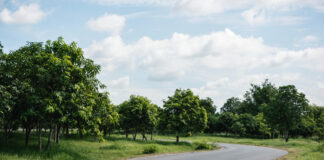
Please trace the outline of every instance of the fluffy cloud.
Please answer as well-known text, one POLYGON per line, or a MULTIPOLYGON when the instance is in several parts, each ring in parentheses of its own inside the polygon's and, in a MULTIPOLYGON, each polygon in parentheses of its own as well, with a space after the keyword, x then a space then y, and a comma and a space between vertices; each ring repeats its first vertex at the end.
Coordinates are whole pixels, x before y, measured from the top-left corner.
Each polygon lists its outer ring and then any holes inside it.
POLYGON ((86 49, 86 54, 97 62, 103 65, 103 70, 110 72, 121 69, 129 69, 127 70, 142 69, 149 72, 149 79, 154 80, 174 80, 183 76, 187 73, 198 67, 216 69, 230 69, 240 71, 245 71, 261 67, 295 65, 297 61, 301 63, 296 65, 306 68, 316 69, 322 71, 323 65, 317 60, 324 58, 322 52, 324 48, 308 49, 297 51, 290 51, 265 45, 262 38, 250 37, 243 37, 234 33, 230 29, 205 35, 193 36, 178 33, 174 33, 170 39, 157 40, 153 40, 147 37, 142 38, 136 42, 131 44, 125 44, 120 36, 115 36, 109 37, 99 42, 95 42, 86 49), (309 63, 314 61, 319 63, 309 63))
POLYGON ((7 9, 8 8, 3 9, 0 13, 0 19, 3 23, 10 24, 33 24, 37 23, 42 20, 45 16, 46 15, 40 8, 38 4, 30 4, 28 5, 23 5, 19 7, 17 11, 13 12, 7 9))
POLYGON ((263 39, 251 37, 244 38, 239 35, 237 35, 227 28, 225 31, 215 32, 207 35, 195 36, 193 37, 189 35, 176 33, 169 39, 157 40, 153 40, 147 37, 144 37, 132 44, 125 44, 120 36, 115 36, 109 37, 100 42, 95 42, 86 49, 86 53, 89 57, 93 58, 102 65, 105 71, 113 71, 121 68, 131 69, 138 68, 143 69, 149 72, 149 78, 153 80, 173 80, 185 75, 192 67, 199 66, 211 68, 243 68, 240 66, 248 66, 243 69, 256 67, 260 65, 269 65, 270 63, 266 58, 277 50, 263 44, 263 39))
POLYGON ((102 16, 95 19, 92 19, 87 22, 87 26, 92 30, 102 32, 106 32, 115 35, 119 34, 123 28, 125 24, 126 18, 123 16, 112 14, 107 14, 106 12, 106 14, 102 16))
MULTIPOLYGON (((258 37, 243 37, 235 33, 229 29, 224 30, 203 35, 194 36, 178 33, 174 33, 170 38, 158 40, 153 40, 148 37, 144 37, 133 43, 125 43, 120 36, 110 36, 101 41, 92 43, 85 51, 86 56, 93 59, 103 66, 102 74, 133 73, 140 76, 149 84, 159 83, 159 87, 151 89, 157 92, 164 87, 168 87, 171 89, 163 93, 171 93, 175 88, 182 87, 193 88, 194 91, 203 97, 209 96, 221 98, 215 101, 220 105, 227 97, 242 95, 248 88, 250 83, 260 83, 267 78, 279 85, 283 82, 288 82, 285 84, 302 84, 300 80, 302 76, 300 70, 306 71, 310 73, 319 74, 324 72, 324 64, 321 62, 324 57, 324 48, 312 48, 294 51, 265 45, 262 38, 258 37), (192 87, 198 83, 204 85, 192 87), (190 85, 191 81, 195 81, 190 85)), ((142 87, 136 87, 127 91, 123 90, 122 93, 139 91, 149 97, 153 96, 140 89, 142 87)), ((304 81, 312 81, 316 84, 316 80, 320 80, 324 77, 311 78, 304 81)), ((120 81, 127 82, 127 77, 122 80, 114 80, 112 84, 119 84, 120 81)), ((113 95, 122 94, 116 89, 123 87, 115 87, 113 95)), ((308 86, 305 90, 310 92, 315 86, 308 86)))

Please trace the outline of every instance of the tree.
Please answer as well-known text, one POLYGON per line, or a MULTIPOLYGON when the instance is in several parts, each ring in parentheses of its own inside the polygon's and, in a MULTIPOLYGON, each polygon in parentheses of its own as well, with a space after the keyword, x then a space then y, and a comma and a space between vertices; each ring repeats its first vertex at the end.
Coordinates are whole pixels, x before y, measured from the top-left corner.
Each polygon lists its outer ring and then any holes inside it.
POLYGON ((103 93, 96 93, 96 97, 95 95, 96 100, 95 107, 94 105, 91 118, 92 124, 92 132, 96 140, 98 136, 99 138, 99 142, 104 141, 104 136, 109 132, 110 135, 111 130, 115 128, 118 124, 119 115, 118 114, 114 105, 112 105, 108 96, 108 95, 107 91, 103 93))
POLYGON ((214 104, 213 100, 211 98, 207 97, 206 99, 200 99, 199 101, 199 105, 205 109, 207 113, 207 126, 205 130, 205 132, 207 132, 211 133, 215 131, 216 117, 215 115, 216 111, 216 106, 214 104))
POLYGON ((318 138, 319 142, 323 141, 324 139, 324 113, 321 114, 321 115, 317 120, 315 132, 315 134, 318 138))
POLYGON ((266 119, 264 117, 263 113, 259 113, 259 114, 255 116, 255 120, 258 126, 258 130, 262 135, 263 139, 266 136, 270 136, 271 134, 271 129, 267 123, 266 119))
POLYGON ((241 105, 241 102, 239 98, 233 97, 228 99, 226 100, 228 101, 226 101, 221 109, 221 113, 228 112, 234 113, 238 113, 240 109, 241 105))
POLYGON ((145 135, 147 131, 152 131, 152 129, 156 126, 157 122, 157 118, 158 112, 157 106, 151 103, 151 101, 146 98, 147 97, 131 95, 129 100, 124 102, 119 106, 119 110, 121 125, 125 132, 127 138, 129 132, 133 132, 133 139, 136 140, 137 133, 140 132, 145 140, 147 140, 147 139, 145 135))
POLYGON ((171 130, 172 132, 176 134, 176 142, 179 142, 179 136, 185 134, 190 135, 194 132, 202 132, 206 128, 207 124, 207 116, 205 108, 199 105, 199 97, 194 95, 192 91, 189 89, 186 90, 176 89, 174 95, 169 97, 164 103, 164 117, 167 124, 167 128, 171 130))
POLYGON ((241 136, 245 134, 246 130, 245 126, 241 123, 238 121, 236 122, 230 127, 232 133, 233 132, 235 134, 239 134, 241 136))
POLYGON ((285 138, 286 142, 288 142, 289 136, 289 131, 290 131, 296 128, 299 123, 301 122, 301 118, 304 113, 305 115, 305 110, 308 104, 308 100, 306 99, 304 94, 298 92, 295 86, 291 85, 286 85, 288 86, 283 86, 279 87, 278 92, 271 101, 269 105, 265 108, 267 110, 264 113, 267 118, 270 122, 270 123, 275 124, 282 133, 284 133, 285 138))
POLYGON ((0 42, 0 55, 3 54, 3 45, 1 44, 1 40, 0 42))
POLYGON ((238 117, 237 121, 244 126, 245 130, 244 133, 239 134, 241 135, 254 135, 258 134, 258 128, 255 118, 251 114, 247 113, 243 114, 240 114, 238 117))
POLYGON ((81 128, 94 131, 98 128, 92 116, 93 110, 96 104, 96 95, 98 95, 98 89, 104 86, 94 77, 100 72, 100 66, 94 64, 92 60, 84 58, 82 49, 77 47, 76 43, 66 44, 60 36, 55 42, 47 41, 46 44, 35 42, 29 42, 24 46, 13 52, 7 55, 2 53, 0 56, 0 70, 2 74, 0 76, 0 88, 1 92, 0 97, 2 105, 0 109, 1 121, 7 133, 21 125, 25 129, 26 135, 26 145, 28 145, 30 131, 35 127, 38 131, 39 150, 42 150, 41 132, 42 128, 49 128, 47 150, 51 143, 52 132, 55 125, 55 142, 59 143, 59 136, 61 127, 69 122, 75 122, 80 123, 81 128))
POLYGON ((238 117, 238 115, 236 114, 234 114, 230 112, 224 112, 219 115, 218 120, 219 131, 224 132, 227 134, 228 133, 232 131, 231 126, 237 121, 238 117))
POLYGON ((262 105, 267 104, 269 104, 271 100, 275 96, 277 92, 277 88, 271 83, 270 83, 267 78, 261 85, 251 84, 251 89, 245 93, 243 102, 239 110, 240 113, 248 113, 253 115, 254 116, 263 111, 262 105))

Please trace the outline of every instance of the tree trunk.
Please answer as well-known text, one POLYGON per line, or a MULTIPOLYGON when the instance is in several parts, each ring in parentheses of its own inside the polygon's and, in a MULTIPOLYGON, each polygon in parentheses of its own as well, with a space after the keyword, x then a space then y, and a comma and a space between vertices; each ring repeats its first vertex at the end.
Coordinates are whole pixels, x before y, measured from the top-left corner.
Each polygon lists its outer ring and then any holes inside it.
POLYGON ((60 130, 61 126, 60 125, 56 125, 56 139, 55 137, 56 142, 55 140, 56 144, 59 144, 60 136, 60 130))
POLYGON ((179 136, 177 134, 176 138, 176 142, 179 143, 179 136))
POLYGON ((290 131, 286 130, 285 133, 285 141, 288 142, 289 138, 289 133, 288 132, 290 131))
POLYGON ((83 136, 82 131, 79 127, 79 134, 82 139, 83 136))
POLYGON ((142 136, 143 140, 147 141, 147 139, 145 135, 145 132, 142 132, 142 136))
POLYGON ((31 129, 30 129, 27 127, 26 126, 25 133, 25 146, 28 146, 29 142, 29 140, 31 129))
POLYGON ((9 133, 7 125, 5 125, 4 128, 5 133, 4 138, 5 144, 9 143, 8 142, 9 133))
POLYGON ((126 139, 128 139, 128 132, 124 133, 126 134, 126 139))
POLYGON ((57 124, 55 124, 54 135, 54 142, 57 142, 57 124))
POLYGON ((46 148, 47 151, 49 149, 51 144, 52 132, 53 132, 52 129, 52 121, 51 119, 49 126, 49 133, 48 140, 46 148))
POLYGON ((42 146, 41 135, 41 126, 39 121, 38 124, 38 147, 40 152, 42 150, 42 146))
POLYGON ((133 140, 136 141, 136 138, 137 132, 135 131, 133 136, 133 140))
POLYGON ((67 124, 66 129, 66 136, 69 136, 69 129, 67 124))
POLYGON ((149 139, 153 140, 153 131, 151 131, 151 138, 149 139))

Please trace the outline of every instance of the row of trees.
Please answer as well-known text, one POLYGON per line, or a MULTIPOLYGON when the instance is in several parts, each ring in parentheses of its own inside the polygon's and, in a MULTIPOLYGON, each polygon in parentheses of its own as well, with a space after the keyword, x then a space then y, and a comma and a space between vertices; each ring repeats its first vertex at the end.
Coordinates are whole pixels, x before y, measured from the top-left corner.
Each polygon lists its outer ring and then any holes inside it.
POLYGON ((98 89, 104 87, 96 77, 100 70, 100 66, 95 64, 92 60, 84 58, 83 53, 81 48, 77 47, 76 43, 66 44, 61 37, 57 40, 52 42, 48 40, 45 44, 41 43, 29 43, 19 49, 8 54, 4 54, 1 49, 0 60, 0 122, 4 132, 4 141, 7 141, 12 131, 22 128, 25 133, 25 141, 26 147, 29 143, 29 138, 32 129, 36 129, 38 134, 38 146, 40 151, 42 147, 41 137, 44 129, 49 130, 46 148, 50 147, 53 134, 56 143, 59 143, 59 137, 63 128, 69 134, 69 128, 78 128, 80 136, 88 133, 93 135, 103 141, 103 134, 118 123, 118 114, 115 106, 112 105, 108 97, 108 93, 100 93, 98 89))
POLYGON ((283 135, 288 142, 289 135, 296 136, 301 135, 305 137, 308 137, 316 135, 321 138, 323 138, 322 126, 324 123, 324 108, 313 105, 309 105, 305 95, 297 90, 295 86, 291 85, 276 87, 267 80, 260 85, 252 84, 250 90, 245 93, 243 101, 235 97, 229 98, 223 106, 219 118, 226 117, 231 117, 232 123, 228 122, 228 126, 235 125, 230 128, 223 129, 222 131, 238 133, 242 135, 247 134, 245 135, 256 136, 261 135, 266 136, 283 135), (250 119, 250 123, 245 123, 239 120, 242 116, 246 119, 250 119), (248 126, 259 126, 260 129, 254 129, 248 126), (235 122, 235 117, 239 117, 237 122, 235 122), (255 132, 259 130, 259 133, 255 132))
POLYGON ((201 99, 189 89, 184 90, 180 89, 175 90, 174 94, 165 100, 162 109, 145 97, 133 95, 127 100, 117 106, 110 103, 108 92, 100 92, 99 89, 105 87, 96 77, 100 70, 100 66, 95 64, 92 60, 84 58, 82 50, 75 43, 67 44, 60 37, 57 41, 42 43, 30 43, 9 54, 4 54, 0 43, 0 123, 4 133, 4 142, 8 139, 11 132, 23 128, 26 137, 25 144, 28 145, 32 128, 37 130, 39 150, 42 149, 41 135, 47 130, 48 141, 45 148, 49 148, 53 137, 56 143, 59 143, 61 133, 69 134, 69 129, 77 129, 80 136, 91 135, 100 142, 105 140, 105 135, 117 130, 124 133, 127 138, 130 133, 136 141, 137 134, 141 134, 143 139, 147 139, 146 134, 151 133, 151 140, 153 132, 175 134, 178 143, 180 136, 189 136, 198 132, 205 132, 209 133, 220 132, 230 133, 242 136, 250 136, 268 138, 283 134, 288 142, 289 135, 317 136, 323 138, 324 112, 323 107, 310 106, 304 94, 300 92, 292 85, 276 87, 267 80, 261 85, 251 85, 251 89, 245 93, 243 101, 234 97, 227 100, 225 104, 220 108, 221 112, 217 114, 216 107, 211 98, 201 99))

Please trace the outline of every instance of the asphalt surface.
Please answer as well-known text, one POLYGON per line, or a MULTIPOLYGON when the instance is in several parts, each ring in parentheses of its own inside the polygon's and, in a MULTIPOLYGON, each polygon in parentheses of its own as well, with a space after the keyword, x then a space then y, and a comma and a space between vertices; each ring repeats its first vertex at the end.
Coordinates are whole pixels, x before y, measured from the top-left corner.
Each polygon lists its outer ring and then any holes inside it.
POLYGON ((246 145, 231 144, 223 143, 216 143, 222 148, 217 150, 212 151, 190 152, 188 153, 170 154, 151 156, 141 157, 130 159, 131 160, 272 160, 280 158, 280 157, 285 155, 289 152, 283 150, 265 147, 254 146, 246 145))

